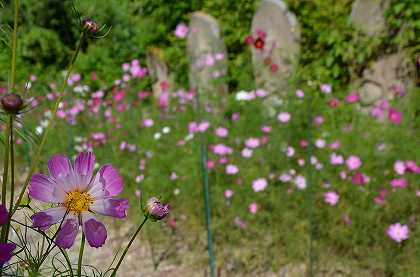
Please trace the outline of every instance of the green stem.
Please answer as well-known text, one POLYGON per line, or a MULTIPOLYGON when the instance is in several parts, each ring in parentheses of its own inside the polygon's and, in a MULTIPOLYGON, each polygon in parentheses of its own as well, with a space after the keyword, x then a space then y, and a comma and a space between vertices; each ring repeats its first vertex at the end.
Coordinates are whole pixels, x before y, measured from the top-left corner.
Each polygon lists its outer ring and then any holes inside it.
MULTIPOLYGON (((3 162, 4 162, 3 174, 2 191, 2 197, 1 202, 4 207, 6 207, 7 184, 8 180, 9 164, 10 150, 10 135, 11 133, 10 124, 6 125, 5 139, 4 158, 3 162)), ((1 242, 5 242, 7 226, 8 224, 4 225, 3 225, 1 233, 1 242)))
POLYGON ((111 277, 115 277, 118 270, 126 254, 137 236, 148 219, 148 215, 147 217, 146 215, 143 221, 139 226, 134 234, 130 240, 124 251, 117 264, 111 275, 111 277))
POLYGON ((15 83, 16 69, 16 62, 17 42, 17 33, 18 25, 19 5, 19 0, 15 0, 14 18, 14 22, 12 38, 12 54, 11 67, 11 71, 9 87, 9 92, 13 92, 11 91, 14 90, 15 83))
POLYGON ((57 117, 56 115, 57 113, 58 107, 64 95, 64 92, 67 86, 68 80, 73 68, 77 56, 80 51, 81 45, 85 36, 85 32, 83 32, 80 37, 68 67, 67 73, 64 79, 61 87, 59 96, 58 96, 53 109, 52 112, 51 118, 42 136, 41 141, 34 156, 32 160, 30 169, 24 183, 24 185, 20 193, 17 201, 15 205, 13 210, 11 212, 11 216, 15 213, 21 202, 30 180, 31 176, 35 172, 36 168, 41 156, 41 153, 45 144, 48 134, 55 122, 57 117))
POLYGON ((66 251, 60 247, 59 248, 59 249, 64 257, 69 268, 69 272, 71 277, 75 277, 74 276, 71 263, 70 259, 66 251))
POLYGON ((314 274, 313 270, 314 268, 314 254, 313 245, 315 225, 314 210, 315 212, 315 195, 316 191, 314 185, 316 184, 312 182, 313 167, 310 161, 312 154, 313 149, 312 144, 312 108, 312 97, 310 94, 308 97, 307 120, 308 124, 307 129, 307 136, 308 144, 306 161, 307 169, 307 188, 306 200, 308 212, 309 233, 308 258, 308 276, 312 277, 314 274))
MULTIPOLYGON (((14 133, 13 128, 14 116, 10 115, 9 119, 10 139, 10 166, 11 170, 10 175, 11 176, 10 181, 11 185, 10 190, 10 201, 9 210, 10 212, 13 208, 14 196, 14 186, 15 174, 14 143, 14 133)), ((11 214, 9 214, 8 222, 7 222, 6 226, 6 230, 4 236, 4 242, 7 242, 10 228, 10 224, 11 214)))
MULTIPOLYGON (((11 128, 10 124, 7 124, 6 127, 5 137, 4 160, 3 178, 2 189, 2 204, 5 208, 6 206, 6 193, 7 189, 6 184, 7 186, 8 171, 10 152, 9 153, 10 141, 11 128)), ((11 215, 9 212, 9 221, 7 224, 3 225, 1 232, 1 241, 3 242, 7 242, 7 238, 6 233, 8 233, 10 222, 11 215)), ((3 265, 0 265, 0 276, 2 276, 3 270, 3 265)))
MULTIPOLYGON (((215 277, 216 276, 215 263, 215 257, 213 247, 212 233, 211 226, 211 207, 210 200, 209 177, 207 164, 208 158, 207 145, 205 140, 205 136, 203 132, 200 132, 200 163, 202 179, 203 189, 203 193, 205 208, 205 214, 207 237, 207 246, 209 258, 210 276, 215 277)), ((202 122, 202 116, 199 96, 199 92, 197 92, 196 99, 196 107, 199 121, 202 122)))
POLYGON ((78 261, 78 265, 77 276, 80 277, 81 277, 82 265, 83 255, 85 243, 85 237, 84 232, 82 232, 82 236, 80 249, 79 254, 78 261))
POLYGON ((10 134, 10 126, 11 125, 7 124, 5 134, 5 142, 3 166, 3 170, 2 195, 1 202, 4 207, 6 207, 6 200, 7 184, 8 174, 9 168, 8 170, 9 164, 9 160, 10 134))

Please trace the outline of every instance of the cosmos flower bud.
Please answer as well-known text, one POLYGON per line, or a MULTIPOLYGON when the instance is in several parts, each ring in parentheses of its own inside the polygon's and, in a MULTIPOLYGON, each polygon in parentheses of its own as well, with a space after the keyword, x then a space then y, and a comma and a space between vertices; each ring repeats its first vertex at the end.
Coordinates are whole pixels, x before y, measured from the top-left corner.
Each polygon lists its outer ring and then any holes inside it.
POLYGON ((11 113, 16 113, 20 111, 23 107, 23 101, 21 97, 18 94, 10 93, 2 97, 1 102, 1 104, 4 110, 11 113))
POLYGON ((82 28, 88 32, 92 33, 93 34, 97 34, 95 33, 99 32, 99 27, 96 21, 89 17, 85 17, 84 19, 83 17, 81 24, 82 28))
POLYGON ((156 197, 152 197, 147 201, 146 208, 146 212, 149 217, 156 220, 160 220, 166 217, 169 213, 169 205, 165 204, 162 204, 156 197))

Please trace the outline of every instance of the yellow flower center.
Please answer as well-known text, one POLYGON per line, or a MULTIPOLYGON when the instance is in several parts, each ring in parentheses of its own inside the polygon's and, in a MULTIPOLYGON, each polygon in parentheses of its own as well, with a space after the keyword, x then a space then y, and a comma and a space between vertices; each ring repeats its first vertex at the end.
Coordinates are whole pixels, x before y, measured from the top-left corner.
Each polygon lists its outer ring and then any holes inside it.
POLYGON ((66 197, 66 201, 65 199, 64 206, 70 211, 80 213, 84 211, 88 211, 89 207, 89 205, 93 203, 91 196, 86 192, 73 191, 71 192, 67 192, 66 197))

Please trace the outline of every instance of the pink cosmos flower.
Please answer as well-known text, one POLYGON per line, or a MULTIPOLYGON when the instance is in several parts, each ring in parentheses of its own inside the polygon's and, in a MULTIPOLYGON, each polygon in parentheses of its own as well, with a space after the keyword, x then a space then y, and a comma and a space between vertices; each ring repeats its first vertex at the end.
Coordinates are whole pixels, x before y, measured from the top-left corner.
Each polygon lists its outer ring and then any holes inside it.
POLYGON ((240 118, 240 114, 238 113, 233 113, 231 117, 231 120, 234 121, 238 121, 240 118))
POLYGON ((329 84, 322 84, 320 87, 321 92, 325 93, 326 94, 330 94, 332 91, 332 86, 329 84))
POLYGON ((352 177, 352 183, 358 185, 362 185, 366 183, 367 182, 367 178, 366 177, 363 173, 359 172, 356 172, 352 177))
POLYGON ((304 148, 304 150, 307 146, 308 148, 309 142, 306 140, 300 140, 299 144, 301 148, 304 148))
POLYGON ((224 164, 228 163, 229 160, 225 157, 221 157, 220 159, 219 157, 218 163, 220 164, 224 164))
POLYGON ((318 127, 320 127, 324 122, 324 118, 321 116, 316 116, 313 121, 315 126, 318 127))
POLYGON ((51 225, 62 222, 62 226, 57 235, 56 242, 60 247, 69 248, 73 245, 80 227, 84 233, 90 246, 95 247, 100 247, 104 244, 107 237, 105 225, 95 218, 94 214, 98 214, 121 218, 127 217, 128 200, 115 198, 123 189, 123 181, 116 169, 109 164, 102 166, 93 177, 93 172, 95 161, 95 155, 91 152, 78 154, 73 165, 66 156, 58 154, 53 156, 48 162, 49 176, 38 173, 31 177, 29 188, 29 197, 47 203, 55 204, 56 206, 37 213, 32 216, 33 226, 44 230, 48 229, 51 225))
POLYGON ((296 89, 295 95, 299 98, 303 98, 304 96, 304 92, 302 90, 298 89, 297 91, 296 89))
POLYGON ((260 144, 260 140, 257 138, 252 138, 254 137, 247 139, 245 142, 246 147, 252 149, 257 148, 260 144))
POLYGON ((330 156, 330 163, 333 165, 340 165, 344 163, 344 159, 343 156, 339 155, 337 155, 337 154, 333 152, 330 156))
POLYGON ((246 45, 252 45, 254 42, 254 40, 253 36, 249 35, 245 37, 244 42, 246 45))
POLYGON ((329 205, 334 206, 339 202, 339 198, 340 198, 339 194, 333 191, 329 191, 329 192, 324 193, 324 201, 329 204, 329 205))
POLYGON ((289 146, 289 147, 286 148, 286 155, 287 157, 291 157, 295 154, 295 150, 294 148, 289 146))
POLYGON ((301 166, 301 167, 305 165, 305 160, 303 159, 298 159, 297 161, 299 166, 301 166))
POLYGON ((265 190, 268 184, 266 179, 264 178, 258 178, 253 181, 252 187, 255 192, 257 192, 265 190))
POLYGON ((244 148, 241 152, 242 157, 246 158, 250 158, 252 156, 253 152, 253 150, 248 148, 244 148))
POLYGON ((230 175, 234 175, 238 173, 239 172, 239 168, 235 165, 231 164, 228 164, 226 167, 226 174, 230 175))
POLYGON ((279 176, 279 180, 284 183, 290 182, 292 180, 292 176, 288 174, 281 174, 283 175, 279 176))
POLYGON ((189 29, 187 25, 183 23, 179 23, 176 27, 175 34, 176 37, 181 38, 185 38, 187 35, 189 31, 189 29))
POLYGON ((406 167, 404 162, 402 161, 397 160, 394 164, 394 170, 397 174, 401 175, 405 175, 404 174, 406 170, 406 167))
POLYGON ((394 188, 405 188, 408 184, 407 180, 404 178, 395 178, 390 181, 391 186, 394 188))
POLYGON ((256 214, 258 211, 258 204, 256 202, 252 202, 249 206, 249 212, 252 214, 256 214))
POLYGON ((348 103, 354 103, 358 102, 360 98, 358 94, 357 93, 353 93, 349 95, 348 94, 345 98, 345 101, 348 103))
POLYGON ((233 152, 232 148, 229 147, 223 144, 217 144, 213 146, 213 151, 215 154, 223 156, 224 155, 228 155, 232 153, 233 152))
POLYGON ((326 145, 326 141, 323 139, 317 139, 315 142, 315 146, 318 148, 324 148, 326 145))
POLYGON ((216 136, 224 138, 225 137, 227 137, 229 132, 227 128, 221 127, 220 127, 216 129, 215 132, 216 136))
POLYGON ((377 204, 381 204, 385 202, 386 197, 388 193, 388 190, 386 189, 381 189, 378 196, 374 198, 374 202, 377 204))
POLYGON ((202 121, 204 122, 200 122, 198 125, 198 129, 197 127, 198 132, 202 132, 202 133, 206 131, 210 126, 210 123, 207 121, 202 121))
POLYGON ((208 160, 207 163, 208 170, 209 169, 213 169, 216 165, 216 161, 212 160, 208 160))
POLYGON ((393 108, 390 108, 388 112, 388 117, 391 122, 395 124, 400 124, 402 119, 402 113, 397 110, 393 108))
POLYGON ((255 95, 258 97, 263 98, 267 96, 268 94, 268 92, 266 90, 262 89, 258 89, 255 91, 255 95))
POLYGON ((416 173, 420 173, 420 166, 417 165, 415 161, 411 160, 406 160, 404 163, 405 166, 407 171, 409 172, 416 173))
POLYGON ((290 121, 291 117, 290 113, 286 112, 280 112, 277 117, 277 120, 282 123, 286 123, 290 121))
POLYGON ((272 131, 272 127, 270 126, 264 126, 261 128, 262 132, 263 132, 267 134, 271 132, 272 131))
POLYGON ((386 233, 391 239, 399 243, 409 238, 409 230, 407 225, 403 225, 399 223, 396 223, 391 225, 387 228, 386 233))
POLYGON ((296 186, 299 190, 303 190, 306 189, 307 185, 306 180, 306 178, 300 175, 297 175, 295 178, 294 182, 296 186))
POLYGON ((359 168, 362 164, 362 163, 361 159, 358 156, 352 155, 351 156, 350 155, 346 161, 346 164, 350 171, 351 170, 355 170, 359 168))
POLYGON ((228 189, 224 191, 224 195, 226 199, 229 199, 233 196, 234 192, 230 189, 228 189))
POLYGON ((386 100, 381 100, 372 107, 371 111, 371 115, 376 118, 380 120, 383 119, 384 115, 385 115, 385 111, 389 109, 389 102, 386 100))
POLYGON ((204 62, 205 60, 205 65, 209 67, 214 65, 216 61, 215 60, 212 54, 207 54, 205 57, 204 62))
POLYGON ((340 148, 340 142, 337 140, 335 141, 329 145, 330 149, 336 150, 340 148))
POLYGON ((166 109, 169 105, 169 92, 165 91, 164 92, 163 91, 159 97, 159 107, 162 109, 166 109))
POLYGON ((147 118, 149 119, 144 119, 143 122, 143 126, 146 127, 151 127, 155 124, 154 123, 153 119, 147 118))

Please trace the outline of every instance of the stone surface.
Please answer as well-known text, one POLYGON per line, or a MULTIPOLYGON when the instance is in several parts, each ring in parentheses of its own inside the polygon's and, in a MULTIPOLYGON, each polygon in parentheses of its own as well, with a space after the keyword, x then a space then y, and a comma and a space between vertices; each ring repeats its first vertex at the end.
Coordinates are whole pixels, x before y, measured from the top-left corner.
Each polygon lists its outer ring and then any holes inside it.
POLYGON ((187 51, 190 59, 189 78, 191 88, 198 90, 200 93, 204 93, 209 96, 216 96, 227 92, 227 85, 223 81, 223 77, 227 71, 227 65, 226 60, 227 56, 225 44, 221 36, 219 25, 215 18, 202 12, 194 12, 191 17, 189 28, 190 30, 187 41, 187 51))
POLYGON ((252 46, 252 54, 257 87, 266 89, 268 92, 283 95, 287 95, 288 85, 288 81, 294 69, 298 56, 300 48, 299 42, 300 40, 300 29, 295 15, 288 10, 286 4, 280 0, 263 0, 260 5, 253 18, 252 25, 252 32, 253 36, 262 31, 266 35, 264 49, 259 49, 252 46), (271 65, 278 65, 278 70, 273 72, 271 65))
POLYGON ((399 91, 408 91, 413 84, 415 79, 415 70, 413 65, 408 61, 403 52, 391 55, 382 57, 369 66, 368 68, 364 70, 362 80, 360 81, 359 90, 362 105, 371 105, 381 99, 391 100, 395 98, 399 91))
POLYGON ((362 31, 368 35, 373 36, 379 33, 385 29, 385 24, 384 13, 389 4, 389 0, 356 0, 353 4, 352 8, 351 19, 355 26, 362 31))
POLYGON ((162 86, 162 82, 169 82, 170 78, 168 68, 162 57, 162 50, 158 48, 150 48, 147 54, 147 66, 151 77, 153 81, 153 94, 155 98, 159 98, 163 91, 162 86))

